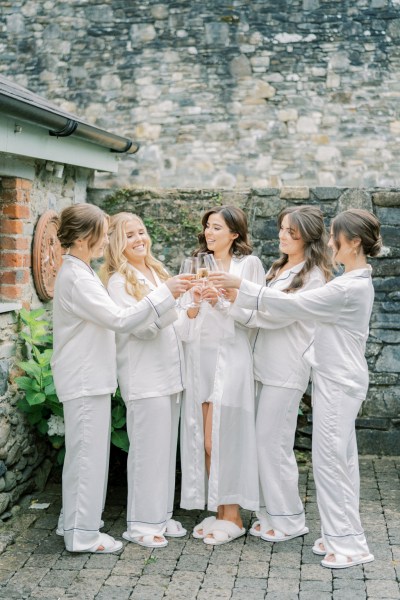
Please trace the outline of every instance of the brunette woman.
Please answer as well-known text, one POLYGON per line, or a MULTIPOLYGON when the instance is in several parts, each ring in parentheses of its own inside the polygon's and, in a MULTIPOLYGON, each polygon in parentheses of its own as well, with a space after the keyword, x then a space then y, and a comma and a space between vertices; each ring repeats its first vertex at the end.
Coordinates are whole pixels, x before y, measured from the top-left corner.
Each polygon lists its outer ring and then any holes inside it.
MULTIPOLYGON (((181 334, 185 343, 187 366, 187 383, 183 406, 181 459, 182 465, 182 488, 181 507, 188 509, 207 509, 217 513, 217 517, 208 517, 195 527, 193 535, 211 545, 223 544, 243 535, 245 531, 239 511, 240 506, 249 510, 258 510, 259 504, 257 457, 255 438, 254 383, 249 330, 230 316, 229 311, 218 298, 215 288, 205 285, 200 308, 189 308, 181 317, 181 334)), ((228 272, 260 284, 264 282, 265 275, 260 260, 251 253, 246 216, 239 207, 228 205, 211 208, 202 216, 203 230, 199 237, 199 246, 194 254, 209 253, 228 272)))
MULTIPOLYGON (((257 520, 249 533, 268 542, 282 542, 308 533, 303 506, 298 489, 298 470, 293 448, 300 400, 308 385, 310 376, 310 367, 302 356, 314 337, 315 322, 290 319, 286 321, 271 319, 263 313, 255 312, 247 327, 260 327, 253 349, 255 378, 258 383, 258 400, 256 424, 256 431, 260 484, 262 495, 257 520)), ((267 287, 292 294, 321 287, 331 278, 330 261, 322 212, 316 206, 293 206, 283 209, 278 218, 280 258, 274 262, 267 275, 267 287)), ((246 319, 247 309, 238 309, 234 304, 231 314, 240 320, 242 310, 246 319)))
POLYGON ((240 306, 257 309, 272 318, 290 318, 317 322, 315 336, 304 356, 312 368, 313 394, 313 465, 321 523, 322 537, 314 543, 313 553, 325 555, 321 565, 330 568, 344 568, 373 561, 374 557, 369 551, 359 515, 359 476, 355 424, 355 420, 368 389, 368 369, 364 355, 374 297, 374 292, 367 257, 377 256, 381 248, 380 223, 372 213, 361 209, 349 209, 333 218, 329 245, 333 251, 334 262, 344 264, 344 274, 332 280, 320 289, 290 294, 269 288, 261 288, 253 283, 221 272, 214 275, 213 280, 217 286, 240 288, 236 302, 240 306))

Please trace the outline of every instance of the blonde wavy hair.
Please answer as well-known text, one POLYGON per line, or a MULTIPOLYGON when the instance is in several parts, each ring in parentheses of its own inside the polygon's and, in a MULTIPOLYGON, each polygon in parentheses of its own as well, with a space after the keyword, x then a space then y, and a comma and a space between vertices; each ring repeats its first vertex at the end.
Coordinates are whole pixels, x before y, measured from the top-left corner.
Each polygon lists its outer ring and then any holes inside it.
POLYGON ((104 252, 104 262, 100 270, 100 276, 104 284, 107 285, 110 278, 114 273, 120 273, 125 279, 125 288, 128 294, 140 300, 150 292, 149 287, 138 280, 135 270, 131 267, 124 253, 127 245, 126 226, 130 221, 138 221, 145 231, 149 241, 147 248, 147 253, 145 259, 145 264, 156 272, 161 281, 167 280, 170 276, 161 262, 154 258, 151 252, 151 240, 146 228, 141 218, 136 214, 125 212, 115 214, 111 217, 108 231, 109 243, 104 252))

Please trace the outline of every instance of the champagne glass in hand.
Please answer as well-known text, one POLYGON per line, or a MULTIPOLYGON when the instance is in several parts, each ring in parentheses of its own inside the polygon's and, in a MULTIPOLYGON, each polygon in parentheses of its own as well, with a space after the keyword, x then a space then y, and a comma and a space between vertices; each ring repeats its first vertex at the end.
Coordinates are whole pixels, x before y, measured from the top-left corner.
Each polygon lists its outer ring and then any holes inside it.
MULTIPOLYGON (((180 269, 179 274, 187 276, 187 278, 191 280, 195 280, 197 276, 198 264, 197 257, 189 257, 182 260, 180 269)), ((190 289, 178 300, 178 307, 185 309, 193 307, 198 307, 200 303, 199 294, 196 294, 195 288, 190 289)))
MULTIPOLYGON (((210 272, 227 272, 223 260, 215 258, 213 254, 209 254, 208 257, 209 268, 210 272)), ((230 302, 226 299, 224 294, 224 290, 220 289, 218 292, 218 306, 222 308, 226 308, 230 306, 230 302)))

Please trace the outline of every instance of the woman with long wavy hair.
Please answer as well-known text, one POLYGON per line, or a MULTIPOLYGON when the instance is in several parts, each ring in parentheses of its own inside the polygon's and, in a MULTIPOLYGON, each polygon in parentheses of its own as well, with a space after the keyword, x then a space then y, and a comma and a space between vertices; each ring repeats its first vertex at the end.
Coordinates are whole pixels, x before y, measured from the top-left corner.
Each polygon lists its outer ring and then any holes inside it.
MULTIPOLYGON (((218 299, 215 288, 206 285, 202 293, 203 300, 198 308, 190 308, 182 313, 180 326, 187 359, 187 383, 183 405, 181 435, 182 490, 181 507, 188 509, 207 509, 218 514, 207 518, 195 526, 192 536, 212 545, 227 543, 245 533, 239 509, 257 510, 259 505, 257 458, 255 439, 254 386, 252 356, 249 331, 244 324, 236 322, 218 299), (188 334, 183 331, 186 325, 188 334)), ((265 281, 265 273, 259 258, 252 255, 246 216, 240 208, 232 205, 212 207, 202 216, 202 230, 195 256, 205 252, 221 262, 226 270, 261 284, 265 281)))
POLYGON ((187 289, 187 281, 174 277, 135 305, 122 308, 113 302, 97 275, 91 267, 90 262, 102 256, 108 240, 109 217, 98 207, 88 204, 76 204, 61 211, 58 233, 59 240, 66 253, 56 279, 53 307, 54 350, 51 363, 57 394, 64 408, 66 454, 63 469, 63 508, 56 533, 63 535, 67 550, 73 552, 106 553, 120 551, 123 543, 99 531, 107 480, 111 413, 111 395, 117 388, 114 331, 127 336, 138 327, 145 327, 175 306, 175 298, 187 289))
MULTIPOLYGON (((253 348, 254 354, 254 371, 258 389, 256 431, 260 484, 262 495, 257 519, 249 533, 268 542, 280 542, 308 533, 303 506, 298 489, 298 470, 293 448, 300 401, 309 383, 310 369, 302 355, 311 342, 314 334, 315 323, 292 319, 286 321, 271 319, 256 311, 247 325, 251 327, 259 327, 253 348)), ((324 285, 331 277, 331 263, 322 213, 318 207, 305 205, 288 207, 282 210, 278 217, 279 247, 281 255, 272 265, 266 276, 267 287, 293 295, 298 292, 317 288, 324 285)), ((241 310, 233 306, 232 314, 239 318, 241 310)))
MULTIPOLYGON (((126 540, 148 547, 164 547, 168 543, 164 536, 179 537, 186 535, 186 531, 179 522, 172 519, 174 497, 177 437, 180 408, 180 397, 184 384, 184 368, 182 347, 174 328, 177 313, 174 307, 150 325, 138 326, 128 334, 116 334, 117 358, 117 373, 121 394, 127 408, 127 433, 130 441, 127 470, 128 484, 127 529, 123 536, 126 540)), ((110 221, 109 244, 105 252, 105 262, 102 268, 102 277, 112 299, 122 307, 133 307, 171 278, 164 266, 151 254, 151 240, 141 218, 131 213, 123 212, 113 216, 110 221)))
POLYGON ((368 366, 365 357, 365 349, 369 331, 369 324, 374 298, 374 291, 371 279, 372 270, 366 259, 379 255, 382 244, 379 222, 375 215, 366 210, 354 208, 341 212, 332 220, 329 246, 333 252, 333 262, 344 265, 344 273, 320 288, 292 294, 268 287, 261 288, 253 283, 221 272, 212 277, 213 284, 225 288, 240 288, 235 304, 247 309, 255 308, 269 318, 277 320, 284 319, 316 323, 314 338, 304 352, 305 359, 312 369, 313 399, 313 437, 312 444, 313 466, 322 536, 314 542, 313 552, 324 557, 320 564, 326 568, 341 569, 373 561, 360 520, 359 503, 360 484, 355 427, 355 421, 368 389, 368 366))

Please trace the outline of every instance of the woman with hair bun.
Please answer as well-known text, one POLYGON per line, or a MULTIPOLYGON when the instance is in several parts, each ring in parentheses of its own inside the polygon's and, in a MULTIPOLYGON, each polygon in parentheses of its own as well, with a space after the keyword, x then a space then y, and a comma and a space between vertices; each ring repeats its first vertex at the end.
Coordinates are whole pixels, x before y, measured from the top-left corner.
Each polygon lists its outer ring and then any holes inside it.
MULTIPOLYGON (((308 533, 303 505, 298 492, 298 470, 293 448, 300 401, 309 383, 310 367, 302 356, 314 337, 315 323, 292 318, 286 321, 271 319, 263 313, 255 311, 246 324, 250 327, 259 327, 253 348, 255 381, 258 382, 257 401, 256 431, 261 497, 258 518, 250 530, 250 534, 269 542, 285 541, 308 533)), ((331 266, 322 211, 317 206, 290 206, 282 210, 278 217, 280 258, 273 263, 266 277, 268 288, 292 294, 321 287, 331 278, 331 266)), ((248 312, 233 305, 231 314, 239 321, 241 311, 248 312)))
POLYGON ((122 308, 113 302, 97 275, 90 266, 90 260, 101 257, 108 242, 108 216, 98 207, 88 204, 78 204, 65 209, 61 212, 58 234, 61 244, 67 251, 56 279, 53 309, 54 350, 51 363, 56 391, 64 409, 66 455, 63 470, 63 507, 57 530, 64 538, 66 549, 71 552, 108 553, 120 550, 123 544, 108 535, 99 532, 107 479, 110 435, 111 395, 117 389, 115 343, 114 332, 129 332, 153 323, 175 306, 175 299, 188 288, 188 282, 179 277, 170 279, 158 289, 153 291, 134 306, 122 308))
POLYGON ((374 561, 374 557, 369 551, 359 515, 359 475, 355 425, 355 420, 368 390, 368 366, 364 355, 374 297, 374 291, 371 279, 371 269, 366 258, 377 256, 381 248, 380 223, 372 213, 362 209, 349 209, 336 216, 332 221, 329 245, 333 251, 334 262, 344 264, 344 273, 319 289, 291 294, 269 288, 261 288, 253 283, 221 272, 211 276, 216 286, 239 288, 236 305, 257 310, 275 319, 290 318, 316 322, 315 337, 304 355, 312 370, 313 392, 313 466, 321 524, 322 537, 314 543, 313 553, 325 556, 320 565, 332 569, 345 568, 374 561))
MULTIPOLYGON (((174 307, 152 323, 139 324, 128 333, 121 332, 116 334, 117 356, 117 373, 121 394, 127 408, 127 431, 130 442, 127 467, 128 489, 127 518, 127 530, 122 534, 124 539, 150 548, 165 547, 168 543, 164 536, 181 537, 187 533, 179 522, 172 519, 174 499, 177 439, 180 410, 180 397, 184 384, 184 367, 182 346, 175 330, 174 321, 179 317, 174 307)), ((151 253, 151 241, 143 221, 135 214, 123 212, 110 217, 109 244, 105 252, 105 262, 102 268, 103 279, 111 297, 120 306, 124 308, 137 306, 158 289, 170 278, 164 267, 151 253)))
MULTIPOLYGON (((254 384, 251 347, 248 329, 229 315, 229 309, 219 301, 215 287, 206 284, 203 290, 200 308, 190 308, 182 313, 180 327, 185 346, 187 363, 187 383, 182 410, 181 443, 182 487, 181 506, 186 509, 207 509, 218 514, 208 517, 195 526, 193 536, 211 545, 224 544, 245 534, 239 507, 256 511, 259 506, 259 494, 255 429, 254 384)), ((224 204, 207 210, 202 218, 203 230, 199 236, 199 245, 193 255, 205 253, 220 261, 226 270, 260 284, 266 279, 260 259, 251 255, 252 249, 249 239, 246 215, 239 207, 224 204)), ((247 311, 247 319, 251 318, 251 312, 247 311)))

